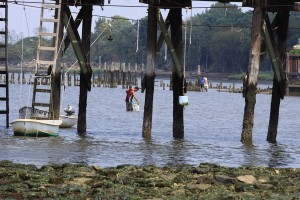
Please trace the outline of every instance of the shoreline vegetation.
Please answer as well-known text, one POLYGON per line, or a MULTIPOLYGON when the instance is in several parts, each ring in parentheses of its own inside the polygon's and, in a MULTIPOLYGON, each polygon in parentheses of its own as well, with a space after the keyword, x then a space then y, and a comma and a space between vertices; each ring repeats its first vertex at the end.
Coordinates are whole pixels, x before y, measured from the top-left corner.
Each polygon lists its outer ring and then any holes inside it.
POLYGON ((0 199, 113 199, 132 199, 165 200, 170 199, 179 200, 183 199, 187 200, 202 199, 234 199, 283 199, 296 200, 300 199, 300 168, 243 167, 232 168, 209 163, 202 163, 198 166, 184 165, 173 165, 161 167, 157 167, 152 165, 146 166, 122 165, 116 167, 102 168, 98 166, 90 166, 83 164, 51 164, 43 166, 39 168, 33 165, 20 164, 5 160, 0 161, 0 199))

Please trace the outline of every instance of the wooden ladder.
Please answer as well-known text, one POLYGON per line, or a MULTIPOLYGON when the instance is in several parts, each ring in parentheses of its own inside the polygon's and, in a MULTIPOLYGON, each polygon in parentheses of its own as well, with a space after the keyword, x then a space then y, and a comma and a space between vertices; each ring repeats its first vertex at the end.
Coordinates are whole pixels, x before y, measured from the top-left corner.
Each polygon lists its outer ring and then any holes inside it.
POLYGON ((6 126, 8 129, 9 125, 9 83, 8 79, 9 75, 8 70, 8 50, 7 46, 8 42, 8 27, 7 23, 8 19, 8 7, 7 0, 0 0, 0 39, 1 37, 0 44, 0 73, 1 77, 5 75, 5 78, 2 83, 2 80, 0 80, 0 114, 5 114, 6 116, 6 126))
MULTIPOLYGON (((38 36, 39 37, 37 51, 36 67, 35 71, 33 91, 32 104, 32 110, 41 109, 50 113, 44 118, 37 118, 40 119, 53 119, 53 112, 51 81, 51 75, 52 69, 55 69, 57 64, 57 59, 59 48, 59 31, 61 14, 61 10, 62 0, 59 0, 58 4, 55 4, 55 1, 49 0, 43 0, 41 6, 40 22, 40 26, 38 36), (49 32, 49 27, 54 31, 49 32)), ((38 119, 32 116, 31 118, 38 119)))

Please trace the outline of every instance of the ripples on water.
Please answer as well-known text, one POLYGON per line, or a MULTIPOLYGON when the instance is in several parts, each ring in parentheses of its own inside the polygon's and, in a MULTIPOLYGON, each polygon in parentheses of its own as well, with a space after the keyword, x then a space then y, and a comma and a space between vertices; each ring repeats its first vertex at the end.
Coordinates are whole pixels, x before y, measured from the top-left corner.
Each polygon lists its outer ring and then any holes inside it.
MULTIPOLYGON (((155 87, 154 98, 152 132, 152 139, 147 141, 142 138, 142 132, 144 97, 144 93, 137 92, 141 103, 140 112, 125 112, 125 90, 120 88, 113 89, 94 87, 88 94, 87 119, 87 134, 78 136, 76 128, 66 129, 60 129, 59 137, 51 138, 38 138, 14 137, 10 128, 7 132, 4 128, 0 128, 0 160, 9 160, 16 162, 28 164, 30 163, 39 166, 52 163, 85 163, 91 165, 97 165, 105 167, 116 166, 121 164, 150 165, 163 166, 169 164, 185 164, 198 165, 203 162, 217 163, 222 165, 235 167, 242 166, 296 167, 300 167, 300 141, 299 137, 300 119, 296 115, 300 112, 299 97, 286 97, 281 103, 279 124, 276 144, 271 144, 266 141, 270 108, 271 95, 257 95, 257 101, 255 109, 255 121, 253 133, 253 147, 245 147, 240 141, 242 127, 244 100, 241 94, 233 94, 225 92, 220 93, 210 89, 208 93, 188 92, 189 104, 184 110, 185 126, 185 138, 181 140, 172 139, 172 92, 159 87, 155 87)), ((19 103, 19 85, 10 85, 11 108, 10 121, 18 117, 18 109, 27 102, 19 103)), ((63 95, 63 103, 62 108, 69 104, 77 107, 79 96, 79 87, 68 87, 63 95)), ((23 90, 28 91, 29 85, 23 85, 23 90)), ((26 91, 21 98, 27 100, 26 91)))

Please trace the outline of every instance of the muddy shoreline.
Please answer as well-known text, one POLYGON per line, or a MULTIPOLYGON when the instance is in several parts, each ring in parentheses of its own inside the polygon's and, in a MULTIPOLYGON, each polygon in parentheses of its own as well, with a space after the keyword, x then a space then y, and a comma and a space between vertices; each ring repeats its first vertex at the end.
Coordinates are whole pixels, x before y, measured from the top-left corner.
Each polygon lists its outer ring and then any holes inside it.
POLYGON ((281 168, 247 167, 231 168, 207 163, 203 163, 198 166, 180 165, 160 167, 152 166, 141 166, 125 165, 109 168, 102 168, 98 166, 91 166, 80 164, 60 164, 46 165, 39 168, 33 165, 29 165, 14 163, 7 161, 0 161, 0 199, 292 199, 300 199, 300 169, 296 168, 281 168))

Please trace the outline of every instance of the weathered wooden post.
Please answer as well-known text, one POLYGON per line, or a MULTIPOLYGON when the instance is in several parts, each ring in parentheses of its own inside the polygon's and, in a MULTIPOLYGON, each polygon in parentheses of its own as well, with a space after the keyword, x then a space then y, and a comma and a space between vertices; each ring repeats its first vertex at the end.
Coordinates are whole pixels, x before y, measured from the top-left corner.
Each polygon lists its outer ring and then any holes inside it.
POLYGON ((70 73, 69 75, 69 71, 67 74, 68 80, 68 86, 72 86, 72 83, 71 80, 72 82, 71 78, 72 80, 70 73))
POLYGON ((286 43, 288 34, 289 14, 289 10, 280 10, 277 14, 278 19, 277 22, 277 45, 275 42, 275 38, 272 34, 270 25, 268 17, 266 21, 266 26, 265 35, 267 46, 269 50, 268 50, 274 71, 273 85, 272 92, 272 96, 270 114, 269 125, 268 130, 267 141, 272 142, 276 142, 279 114, 280 101, 284 98, 286 86, 284 85, 286 84, 285 75, 283 70, 286 63, 285 61, 286 43), (271 34, 268 38, 266 31, 271 34))
POLYGON ((25 74, 26 73, 22 72, 22 84, 25 84, 26 82, 25 78, 25 74))
POLYGON ((142 136, 145 138, 150 138, 151 136, 152 124, 153 104, 154 86, 155 75, 156 57, 156 51, 157 31, 157 27, 158 7, 154 6, 157 1, 158 0, 149 0, 148 13, 148 17, 147 40, 147 57, 146 70, 142 83, 142 87, 141 91, 144 92, 146 89, 145 98, 144 112, 143 125, 142 136))
POLYGON ((120 76, 122 69, 122 64, 120 63, 118 63, 117 70, 117 75, 116 73, 117 76, 116 87, 119 85, 121 85, 121 78, 120 77, 122 76, 120 76))
POLYGON ((104 87, 108 86, 106 85, 107 83, 107 72, 108 74, 107 69, 107 64, 105 61, 104 65, 103 78, 104 83, 104 87))
POLYGON ((197 67, 198 68, 197 71, 197 81, 196 85, 197 85, 199 91, 201 91, 200 85, 199 82, 200 84, 201 72, 201 68, 199 64, 197 67))
POLYGON ((241 143, 252 143, 252 134, 254 122, 254 111, 256 102, 257 80, 259 69, 260 60, 261 38, 261 32, 265 14, 265 9, 261 8, 261 1, 255 1, 255 3, 252 20, 251 43, 250 56, 248 70, 248 76, 246 86, 245 103, 244 112, 243 127, 241 137, 241 143))
POLYGON ((135 63, 135 67, 134 78, 134 85, 138 85, 137 76, 137 63, 135 63))
POLYGON ((93 71, 92 76, 92 81, 93 79, 92 84, 94 88, 95 86, 95 73, 93 71))
POLYGON ((128 63, 128 84, 132 85, 132 80, 131 67, 130 63, 128 63))
POLYGON ((114 86, 114 68, 115 64, 113 61, 110 68, 110 88, 113 88, 114 86))
POLYGON ((144 76, 144 63, 142 63, 141 68, 141 80, 144 76))
POLYGON ((18 74, 17 81, 19 85, 21 83, 21 79, 19 71, 18 74))
MULTIPOLYGON (((183 71, 182 69, 178 70, 175 70, 178 66, 174 66, 173 69, 172 73, 173 87, 173 137, 176 138, 183 138, 184 136, 184 127, 183 112, 184 106, 180 105, 179 102, 179 96, 184 96, 183 92, 184 88, 183 83, 184 82, 183 71)), ((170 11, 171 31, 171 36, 172 42, 178 58, 180 68, 182 68, 183 64, 183 53, 182 30, 182 9, 180 8, 171 8, 170 11)))
POLYGON ((76 82, 77 84, 76 79, 76 71, 74 69, 73 74, 73 80, 74 84, 73 82, 74 86, 77 86, 76 82))
POLYGON ((78 122, 77 129, 78 133, 85 133, 86 131, 86 116, 87 98, 88 90, 92 89, 91 88, 90 81, 92 70, 91 72, 90 63, 90 54, 86 52, 90 52, 91 29, 92 19, 92 5, 83 5, 82 8, 84 11, 82 25, 82 39, 83 51, 84 49, 86 60, 85 58, 85 63, 89 70, 88 72, 89 74, 89 80, 87 80, 87 74, 85 74, 83 69, 80 70, 80 90, 79 105, 78 122))
MULTIPOLYGON (((60 115, 60 111, 61 83, 61 66, 62 52, 60 51, 58 52, 57 52, 52 55, 53 57, 57 56, 56 63, 52 70, 51 77, 51 87, 51 98, 50 105, 51 103, 53 113, 50 112, 51 109, 49 107, 49 115, 54 115, 52 116, 53 118, 51 119, 59 119, 60 115)), ((54 30, 58 30, 58 37, 52 41, 54 46, 59 46, 61 43, 63 35, 63 23, 54 23, 54 30)), ((55 9, 55 16, 60 19, 62 19, 58 16, 62 16, 63 9, 55 9)), ((56 4, 59 5, 61 1, 60 0, 56 0, 56 4)), ((48 79, 50 83, 50 81, 48 78, 47 81, 48 79)))
POLYGON ((125 63, 122 63, 122 88, 125 89, 126 81, 126 67, 125 63))

